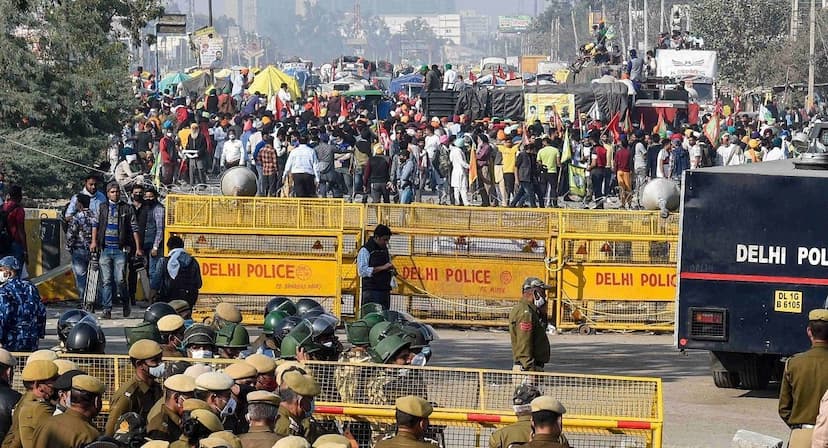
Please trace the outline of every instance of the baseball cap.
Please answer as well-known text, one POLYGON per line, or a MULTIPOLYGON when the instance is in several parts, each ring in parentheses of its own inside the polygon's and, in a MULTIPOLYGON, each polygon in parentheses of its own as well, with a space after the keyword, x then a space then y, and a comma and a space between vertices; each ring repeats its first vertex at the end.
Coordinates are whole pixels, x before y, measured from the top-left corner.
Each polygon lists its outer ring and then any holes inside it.
POLYGON ((524 290, 537 287, 544 289, 552 289, 553 287, 544 283, 542 280, 536 277, 527 277, 524 282, 522 288, 524 290))

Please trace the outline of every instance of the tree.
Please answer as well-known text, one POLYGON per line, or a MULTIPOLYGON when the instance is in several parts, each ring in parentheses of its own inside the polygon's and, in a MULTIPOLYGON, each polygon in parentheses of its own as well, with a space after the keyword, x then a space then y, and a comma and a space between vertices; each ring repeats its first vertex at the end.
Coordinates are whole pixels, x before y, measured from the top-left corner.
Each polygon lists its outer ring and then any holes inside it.
POLYGON ((737 87, 755 87, 754 80, 749 79, 746 74, 754 63, 764 64, 768 61, 757 59, 768 48, 777 47, 785 41, 790 21, 789 3, 775 0, 733 0, 725 3, 720 0, 699 0, 692 5, 691 13, 693 26, 693 32, 704 39, 706 49, 718 51, 719 74, 721 79, 737 87))
POLYGON ((409 51, 409 54, 413 54, 423 60, 431 60, 438 56, 444 42, 443 40, 439 38, 429 24, 423 18, 419 17, 408 21, 403 25, 403 29, 400 35, 400 43, 404 46, 404 44, 413 45, 414 51, 409 51))

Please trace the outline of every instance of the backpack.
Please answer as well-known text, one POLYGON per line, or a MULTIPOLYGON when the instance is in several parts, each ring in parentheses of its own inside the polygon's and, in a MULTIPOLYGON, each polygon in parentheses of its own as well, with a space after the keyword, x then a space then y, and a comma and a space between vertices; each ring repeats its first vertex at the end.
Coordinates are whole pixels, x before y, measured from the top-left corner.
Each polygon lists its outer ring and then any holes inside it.
POLYGON ((193 305, 198 295, 198 291, 202 285, 200 271, 200 267, 196 260, 185 266, 182 265, 176 278, 172 279, 167 270, 167 265, 168 259, 166 256, 160 268, 162 270, 163 280, 159 294, 162 299, 167 301, 178 299, 184 299, 193 305))
POLYGON ((441 177, 445 178, 449 176, 452 168, 450 159, 449 150, 445 145, 441 145, 437 152, 436 163, 436 167, 441 177))
POLYGON ((7 254, 11 253, 12 243, 14 242, 9 224, 9 217, 11 213, 19 207, 19 204, 7 211, 3 210, 0 210, 0 254, 7 254))

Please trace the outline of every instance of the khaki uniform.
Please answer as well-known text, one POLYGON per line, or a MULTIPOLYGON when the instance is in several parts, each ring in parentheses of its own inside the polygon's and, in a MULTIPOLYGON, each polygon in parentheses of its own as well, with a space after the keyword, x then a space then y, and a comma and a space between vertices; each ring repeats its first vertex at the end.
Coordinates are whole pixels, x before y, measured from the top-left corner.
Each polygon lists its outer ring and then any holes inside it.
POLYGON ((828 372, 824 367, 828 361, 828 344, 820 342, 815 342, 810 350, 796 355, 788 360, 782 380, 779 401, 779 414, 783 421, 793 428, 790 443, 791 448, 797 448, 801 446, 809 447, 813 428, 797 429, 797 425, 814 425, 819 412, 820 400, 828 388, 828 372))
POLYGON ((170 444, 169 448, 191 448, 189 441, 186 437, 182 436, 182 437, 175 441, 170 444))
POLYGON ((561 436, 556 436, 545 434, 536 434, 531 442, 529 442, 523 446, 527 448, 570 448, 569 444, 561 436))
POLYGON ((549 341, 546 334, 546 329, 536 306, 521 299, 512 309, 509 318, 509 329, 514 363, 515 367, 519 365, 525 370, 542 371, 544 365, 550 361, 550 350, 549 341))
POLYGON ((156 403, 149 412, 147 418, 146 432, 148 437, 153 440, 162 440, 172 442, 178 439, 181 435, 181 418, 173 411, 166 406, 162 397, 156 403))
POLYGON ((21 398, 15 407, 12 414, 12 424, 2 444, 2 448, 32 448, 34 434, 37 428, 43 424, 47 418, 53 415, 55 408, 50 402, 36 398, 29 390, 21 398))
POLYGON ((179 358, 184 356, 181 352, 167 345, 161 345, 162 349, 162 357, 167 358, 179 358))
POLYGON ((439 446, 438 442, 428 439, 416 439, 411 433, 405 432, 401 432, 394 436, 390 436, 378 442, 375 446, 375 448, 433 448, 439 446))
POLYGON ((499 429, 494 432, 489 439, 489 448, 507 448, 514 443, 526 443, 530 440, 532 431, 531 422, 531 415, 522 415, 518 417, 518 421, 505 427, 499 429))
POLYGON ((267 428, 255 427, 250 429, 249 432, 239 435, 238 437, 241 442, 243 448, 270 448, 283 437, 279 435, 267 428))
POLYGON ((95 428, 92 421, 73 409, 69 409, 62 414, 49 418, 35 431, 33 448, 53 448, 57 447, 70 448, 80 448, 94 441, 100 436, 100 432, 95 428))
MULTIPOLYGON (((336 388, 340 395, 341 401, 345 403, 362 403, 357 388, 360 378, 361 368, 354 366, 338 366, 334 371, 334 379, 336 388)), ((352 347, 340 355, 338 363, 371 363, 371 357, 365 349, 358 347, 352 347)))
POLYGON ((137 412, 142 418, 146 419, 151 409, 155 404, 163 395, 163 391, 161 385, 154 381, 149 385, 134 376, 130 381, 122 385, 114 395, 111 403, 109 416, 105 428, 105 435, 112 436, 116 431, 119 418, 124 414, 130 412, 137 412))
POLYGON ((295 420, 284 407, 280 406, 274 432, 280 437, 295 436, 303 437, 311 444, 321 435, 321 431, 315 421, 308 417, 303 418, 299 421, 295 420))

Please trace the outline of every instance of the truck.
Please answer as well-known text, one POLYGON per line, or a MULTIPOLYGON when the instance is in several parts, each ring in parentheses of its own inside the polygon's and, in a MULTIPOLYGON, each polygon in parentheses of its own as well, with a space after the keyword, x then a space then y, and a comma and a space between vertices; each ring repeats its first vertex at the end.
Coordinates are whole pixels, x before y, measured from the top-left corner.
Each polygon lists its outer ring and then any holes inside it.
POLYGON ((716 86, 718 71, 718 63, 717 52, 712 50, 670 49, 657 49, 655 54, 656 62, 656 77, 669 78, 679 82, 684 82, 691 93, 691 100, 698 103, 704 111, 712 112, 716 98, 716 86))
MULTIPOLYGON (((679 251, 675 344, 680 350, 699 349, 711 352, 711 373, 716 386, 722 388, 763 389, 773 379, 782 376, 784 359, 811 347, 806 332, 809 310, 828 307, 828 240, 823 231, 824 195, 828 185, 828 163, 810 163, 809 152, 798 159, 691 170, 685 173, 681 195, 679 251)), ((828 146, 828 123, 814 126, 810 134, 812 148, 818 143, 823 152, 828 146)), ((828 160, 826 153, 820 152, 816 156, 828 160)))

